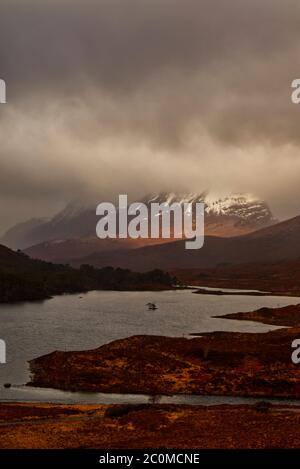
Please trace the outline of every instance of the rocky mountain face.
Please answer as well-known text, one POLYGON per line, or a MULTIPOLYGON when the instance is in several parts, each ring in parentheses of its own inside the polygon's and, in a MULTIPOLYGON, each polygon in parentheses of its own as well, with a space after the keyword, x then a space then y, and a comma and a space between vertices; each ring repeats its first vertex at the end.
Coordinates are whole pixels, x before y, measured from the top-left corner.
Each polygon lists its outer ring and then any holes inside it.
MULTIPOLYGON (((9 230, 4 236, 0 242, 12 249, 19 249, 23 250, 32 257, 55 262, 68 262, 74 259, 79 259, 95 253, 121 249, 131 249, 151 245, 161 244, 172 240, 157 239, 137 240, 99 240, 96 236, 96 224, 99 219, 96 215, 96 204, 87 206, 76 203, 70 203, 61 211, 50 219, 31 220, 25 223, 19 224, 9 230)), ((275 221, 270 209, 266 203, 252 196, 241 194, 236 194, 221 198, 215 197, 203 192, 198 194, 187 194, 165 193, 155 194, 147 196, 141 201, 149 207, 151 203, 188 203, 205 202, 205 229, 206 235, 225 237, 231 237, 252 232, 264 227, 272 225, 275 221)))
POLYGON ((55 240, 61 240, 85 237, 95 233, 96 220, 95 209, 91 207, 87 208, 74 203, 70 203, 60 212, 50 219, 44 219, 36 220, 34 225, 32 221, 17 225, 9 230, 0 241, 3 244, 13 249, 23 249, 43 242, 55 240))
POLYGON ((207 235, 226 237, 235 236, 248 233, 273 224, 276 222, 270 209, 266 203, 251 195, 245 194, 233 194, 223 197, 218 197, 205 192, 197 194, 186 194, 164 193, 148 197, 143 201, 147 204, 154 202, 162 203, 167 202, 170 204, 175 203, 192 203, 203 202, 205 205, 205 231, 207 235))

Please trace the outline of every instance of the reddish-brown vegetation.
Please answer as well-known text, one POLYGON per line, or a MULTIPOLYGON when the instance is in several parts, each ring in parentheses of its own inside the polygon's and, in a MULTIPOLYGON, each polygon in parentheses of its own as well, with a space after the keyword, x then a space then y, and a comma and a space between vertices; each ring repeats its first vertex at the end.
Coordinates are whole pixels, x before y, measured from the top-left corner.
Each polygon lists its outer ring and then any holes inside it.
POLYGON ((186 406, 157 406, 146 408, 133 408, 119 417, 111 415, 106 406, 64 406, 33 404, 7 404, 4 414, 2 408, 5 404, 0 404, 0 448, 119 448, 252 448, 300 448, 300 412, 296 407, 236 406, 202 407, 186 406), (20 407, 23 414, 26 408, 26 417, 20 417, 20 407), (43 417, 36 417, 39 411, 43 417), (28 420, 30 413, 34 416, 28 420), (70 408, 74 412, 70 416, 70 408))

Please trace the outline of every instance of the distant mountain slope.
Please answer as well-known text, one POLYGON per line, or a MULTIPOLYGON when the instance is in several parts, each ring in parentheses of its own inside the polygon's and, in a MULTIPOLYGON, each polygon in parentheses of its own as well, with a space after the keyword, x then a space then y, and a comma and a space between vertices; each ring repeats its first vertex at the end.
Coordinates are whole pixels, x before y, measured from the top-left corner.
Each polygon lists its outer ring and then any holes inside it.
POLYGON ((134 250, 121 250, 102 253, 96 253, 83 259, 74 261, 75 265, 84 262, 90 263, 96 266, 111 265, 141 271, 154 268, 173 269, 208 268, 226 264, 258 263, 288 260, 294 260, 300 258, 300 216, 244 236, 225 238, 206 236, 203 249, 197 250, 185 250, 185 241, 178 241, 166 244, 145 247, 134 250))
POLYGON ((295 243, 299 242, 300 224, 300 215, 292 218, 261 229, 247 235, 247 239, 271 238, 275 238, 279 239, 283 242, 290 242, 295 243))
MULTIPOLYGON (((36 259, 41 259, 49 262, 64 263, 69 263, 77 259, 81 259, 95 253, 109 252, 117 250, 128 249, 135 249, 148 245, 161 244, 161 240, 150 240, 114 239, 101 240, 95 237, 91 237, 87 238, 83 238, 49 241, 35 245, 24 250, 25 253, 29 256, 36 259)), ((173 242, 172 238, 169 242, 173 242)))
POLYGON ((215 199, 208 197, 205 199, 206 206, 207 234, 224 237, 228 237, 246 234, 257 230, 264 227, 271 226, 277 222, 274 217, 270 209, 266 203, 251 195, 235 194, 221 199, 215 199))
POLYGON ((48 222, 48 219, 44 218, 34 218, 22 223, 20 223, 14 226, 7 231, 2 238, 1 241, 2 244, 13 249, 22 249, 27 246, 32 244, 33 237, 33 233, 38 230, 38 228, 48 222))
POLYGON ((13 249, 24 249, 30 246, 47 241, 56 240, 63 240, 73 238, 88 237, 91 233, 95 234, 96 219, 95 208, 90 208, 82 207, 76 204, 71 203, 60 212, 50 219, 47 219, 31 227, 27 223, 23 224, 25 230, 22 230, 22 224, 17 225, 9 230, 4 236, 0 242, 13 249))
POLYGON ((300 259, 293 260, 277 261, 265 263, 254 263, 225 265, 207 269, 176 269, 171 273, 184 283, 190 285, 212 287, 218 289, 223 288, 236 289, 257 290, 279 294, 300 296, 300 259))
POLYGON ((167 202, 171 204, 175 202, 182 204, 186 202, 191 203, 203 202, 205 205, 205 211, 207 228, 210 229, 210 226, 216 224, 226 224, 231 220, 231 225, 242 230, 249 232, 271 224, 275 222, 275 220, 268 205, 253 195, 245 194, 231 194, 222 198, 204 192, 199 194, 187 194, 163 193, 147 197, 144 201, 148 204, 151 202, 158 202, 160 203, 167 202))
POLYGON ((33 260, 28 257, 22 253, 13 251, 5 246, 0 245, 0 270, 8 272, 22 272, 33 267, 33 266, 37 265, 38 261, 33 260))
POLYGON ((0 245, 0 302, 30 301, 35 300, 45 299, 51 296, 66 293, 72 293, 83 292, 91 290, 139 290, 170 289, 176 281, 171 276, 157 269, 153 271, 142 274, 131 272, 127 270, 107 268, 101 269, 96 269, 88 265, 82 266, 79 270, 65 265, 53 264, 38 260, 31 259, 24 254, 19 252, 15 252, 4 246, 0 245))
MULTIPOLYGON (((162 243, 171 241, 162 239, 152 240, 107 240, 103 241, 96 238, 95 230, 98 219, 96 215, 96 205, 87 207, 72 203, 50 220, 31 222, 19 225, 9 230, 2 240, 5 245, 14 249, 22 249, 32 257, 54 262, 68 262, 73 259, 78 259, 92 254, 96 252, 103 252, 114 249, 128 249, 162 243)), ((237 194, 222 198, 213 197, 205 193, 191 194, 160 193, 145 197, 143 201, 149 207, 151 202, 162 203, 167 202, 171 204, 175 202, 182 204, 186 202, 205 202, 205 229, 206 235, 228 237, 241 235, 275 223, 274 218, 267 204, 252 196, 237 194)))

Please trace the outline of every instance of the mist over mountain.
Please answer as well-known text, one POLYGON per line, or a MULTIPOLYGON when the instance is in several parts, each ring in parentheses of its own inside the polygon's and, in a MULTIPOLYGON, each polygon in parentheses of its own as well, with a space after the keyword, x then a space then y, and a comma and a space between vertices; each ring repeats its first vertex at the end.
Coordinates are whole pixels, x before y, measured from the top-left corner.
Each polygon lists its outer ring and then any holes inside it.
MULTIPOLYGON (((72 202, 50 219, 35 219, 11 228, 0 241, 9 248, 25 250, 32 257, 57 262, 65 262, 87 256, 96 252, 109 251, 117 249, 129 249, 141 247, 145 245, 159 244, 172 241, 163 239, 113 240, 101 240, 96 237, 96 224, 99 219, 96 215, 96 203, 88 205, 72 202)), ((161 203, 190 203, 205 202, 205 229, 206 235, 215 235, 223 237, 235 236, 251 232, 263 227, 274 224, 275 220, 267 204, 253 196, 241 194, 228 195, 222 198, 213 196, 206 192, 196 194, 159 193, 146 196, 141 201, 149 207, 152 202, 161 203)))
POLYGON ((296 59, 299 55, 299 1, 291 0, 283 0, 229 0, 222 2, 215 0, 59 0, 1 0, 0 41, 1 76, 8 84, 8 103, 1 108, 1 161, 0 184, 2 201, 0 224, 1 232, 17 220, 24 220, 40 213, 51 214, 66 201, 87 195, 97 195, 100 187, 104 194, 127 193, 133 196, 159 190, 197 191, 201 188, 232 192, 250 191, 269 201, 280 219, 295 216, 298 212, 300 157, 299 108, 291 104, 291 82, 300 74, 296 59))

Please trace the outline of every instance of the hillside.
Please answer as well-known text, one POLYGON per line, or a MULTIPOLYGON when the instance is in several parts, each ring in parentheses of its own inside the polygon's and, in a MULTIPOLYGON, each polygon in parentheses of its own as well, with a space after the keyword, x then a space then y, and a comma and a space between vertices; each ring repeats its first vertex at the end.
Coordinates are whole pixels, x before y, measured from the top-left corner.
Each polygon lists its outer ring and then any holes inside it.
POLYGON ((103 253, 96 253, 81 260, 74 260, 72 264, 90 263, 98 267, 109 265, 140 271, 149 270, 154 268, 171 269, 211 268, 222 265, 254 263, 266 263, 300 259, 300 216, 243 236, 228 238, 206 236, 203 248, 197 251, 186 250, 184 240, 156 246, 149 246, 133 250, 119 250, 103 253))
POLYGON ((11 302, 36 300, 48 298, 53 295, 68 293, 84 292, 91 290, 140 290, 171 289, 176 280, 169 275, 158 270, 142 274, 120 269, 115 269, 108 267, 97 269, 87 265, 83 265, 80 269, 75 269, 69 266, 49 263, 38 260, 32 260, 23 253, 15 252, 5 247, 0 245, 0 302, 11 302))

